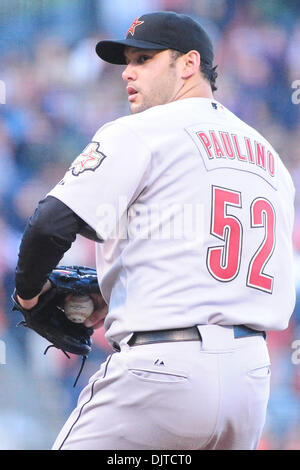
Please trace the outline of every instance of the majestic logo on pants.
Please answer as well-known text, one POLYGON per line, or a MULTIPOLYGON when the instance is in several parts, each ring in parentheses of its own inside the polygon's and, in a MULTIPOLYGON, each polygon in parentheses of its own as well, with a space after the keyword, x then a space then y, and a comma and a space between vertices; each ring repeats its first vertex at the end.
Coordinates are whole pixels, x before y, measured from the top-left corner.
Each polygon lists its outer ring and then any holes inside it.
POLYGON ((76 158, 69 169, 71 170, 73 175, 77 176, 85 171, 90 170, 95 171, 101 164, 106 157, 103 153, 99 151, 100 143, 98 142, 92 142, 88 144, 81 154, 76 158))

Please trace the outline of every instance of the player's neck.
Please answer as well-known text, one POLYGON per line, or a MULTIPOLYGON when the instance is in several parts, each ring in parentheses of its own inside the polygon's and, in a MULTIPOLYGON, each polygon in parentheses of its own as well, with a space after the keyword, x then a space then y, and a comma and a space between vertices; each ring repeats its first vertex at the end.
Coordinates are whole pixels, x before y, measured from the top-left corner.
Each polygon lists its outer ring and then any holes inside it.
POLYGON ((174 100, 175 101, 187 98, 196 97, 208 98, 213 99, 213 95, 210 84, 207 82, 203 80, 199 81, 191 81, 185 82, 175 97, 174 100))

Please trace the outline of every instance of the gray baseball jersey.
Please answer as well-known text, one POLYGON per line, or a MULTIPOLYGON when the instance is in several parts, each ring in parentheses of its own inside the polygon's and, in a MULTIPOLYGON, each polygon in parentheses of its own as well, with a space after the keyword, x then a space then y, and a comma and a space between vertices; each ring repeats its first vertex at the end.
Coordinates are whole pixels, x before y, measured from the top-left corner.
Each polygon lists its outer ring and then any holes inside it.
POLYGON ((217 101, 205 98, 190 98, 160 106, 156 106, 142 113, 121 118, 102 127, 94 136, 92 141, 73 163, 63 180, 49 193, 65 203, 93 228, 105 242, 97 244, 97 267, 103 295, 109 305, 109 312, 105 320, 106 336, 111 343, 119 341, 134 331, 176 328, 210 324, 229 325, 244 324, 259 330, 286 328, 294 307, 295 295, 293 272, 292 236, 294 187, 290 176, 275 150, 258 132, 244 123, 217 101))
POLYGON ((53 449, 256 449, 264 424, 270 384, 268 349, 263 334, 240 336, 237 325, 245 325, 258 330, 285 328, 292 313, 295 297, 293 270, 292 236, 294 188, 289 174, 272 146, 259 134, 214 100, 205 98, 190 98, 151 108, 141 113, 121 118, 101 128, 83 152, 73 163, 63 179, 50 193, 67 205, 98 233, 103 242, 97 244, 97 267, 102 293, 110 308, 104 323, 107 339, 112 345, 119 344, 120 352, 114 352, 93 376, 80 395, 77 405, 56 439, 53 449), (187 327, 200 332, 188 341, 155 341, 151 344, 131 343, 133 332, 149 332, 187 327))

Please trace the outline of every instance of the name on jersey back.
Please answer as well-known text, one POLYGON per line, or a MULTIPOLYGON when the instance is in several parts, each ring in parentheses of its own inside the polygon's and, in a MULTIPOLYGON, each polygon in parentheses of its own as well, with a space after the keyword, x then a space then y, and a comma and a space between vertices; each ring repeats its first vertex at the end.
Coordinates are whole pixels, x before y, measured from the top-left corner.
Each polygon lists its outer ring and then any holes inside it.
POLYGON ((263 178, 276 189, 276 160, 277 156, 271 147, 266 144, 266 142, 261 142, 254 137, 246 136, 240 134, 227 132, 223 130, 200 130, 194 126, 185 129, 191 137, 199 150, 205 166, 208 171, 226 167, 238 170, 246 171, 254 173, 263 178))

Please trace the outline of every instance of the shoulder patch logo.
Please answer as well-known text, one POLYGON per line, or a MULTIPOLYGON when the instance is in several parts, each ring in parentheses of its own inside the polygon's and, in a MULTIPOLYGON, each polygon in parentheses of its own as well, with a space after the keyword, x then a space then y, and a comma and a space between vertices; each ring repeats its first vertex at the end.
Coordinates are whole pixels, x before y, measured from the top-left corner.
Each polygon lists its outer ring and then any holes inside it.
POLYGON ((77 176, 85 171, 89 170, 94 171, 98 168, 106 157, 106 155, 99 150, 100 146, 100 142, 92 142, 87 145, 83 151, 73 162, 69 169, 75 177, 77 176))

